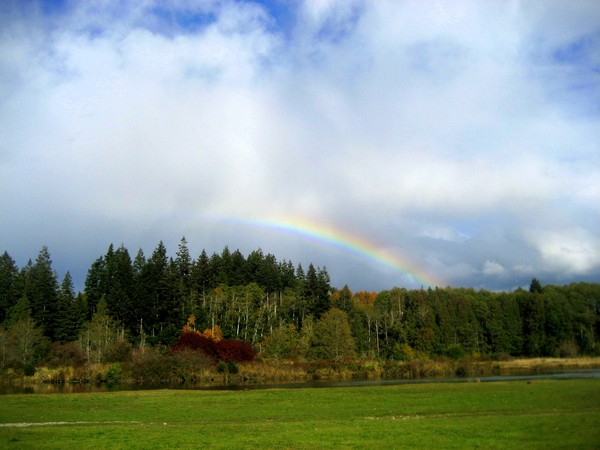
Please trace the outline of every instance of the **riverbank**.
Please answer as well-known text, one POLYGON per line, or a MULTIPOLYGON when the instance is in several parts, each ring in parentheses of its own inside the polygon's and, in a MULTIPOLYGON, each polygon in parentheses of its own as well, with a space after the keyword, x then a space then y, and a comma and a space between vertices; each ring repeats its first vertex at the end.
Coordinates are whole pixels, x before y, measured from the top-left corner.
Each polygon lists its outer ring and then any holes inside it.
POLYGON ((569 370, 600 369, 600 357, 579 357, 575 358, 524 358, 495 361, 469 358, 460 360, 440 359, 422 359, 410 361, 396 361, 353 359, 331 361, 315 360, 310 361, 277 359, 264 360, 243 364, 177 367, 145 367, 141 369, 130 364, 89 364, 79 367, 37 368, 33 376, 24 376, 9 370, 0 375, 0 383, 5 386, 31 386, 45 384, 64 385, 79 384, 83 385, 120 384, 143 387, 148 386, 185 384, 199 386, 233 384, 301 383, 309 381, 394 380, 449 377, 476 377, 569 370))

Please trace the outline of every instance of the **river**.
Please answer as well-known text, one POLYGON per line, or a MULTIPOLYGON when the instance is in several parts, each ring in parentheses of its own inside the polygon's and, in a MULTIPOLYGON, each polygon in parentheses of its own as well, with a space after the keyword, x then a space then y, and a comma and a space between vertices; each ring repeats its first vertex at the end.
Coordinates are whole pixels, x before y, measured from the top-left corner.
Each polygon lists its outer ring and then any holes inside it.
POLYGON ((338 387, 383 386, 409 384, 438 383, 479 382, 533 381, 547 379, 581 379, 600 378, 600 369, 588 369, 586 370, 570 370, 539 372, 516 372, 511 374, 474 377, 434 377, 414 379, 355 380, 347 381, 317 381, 266 383, 236 383, 224 384, 218 383, 210 384, 167 384, 155 385, 123 384, 114 385, 100 384, 51 384, 47 383, 31 385, 0 385, 0 395, 15 394, 38 394, 109 392, 131 390, 175 389, 184 390, 244 390, 267 389, 288 389, 338 387))

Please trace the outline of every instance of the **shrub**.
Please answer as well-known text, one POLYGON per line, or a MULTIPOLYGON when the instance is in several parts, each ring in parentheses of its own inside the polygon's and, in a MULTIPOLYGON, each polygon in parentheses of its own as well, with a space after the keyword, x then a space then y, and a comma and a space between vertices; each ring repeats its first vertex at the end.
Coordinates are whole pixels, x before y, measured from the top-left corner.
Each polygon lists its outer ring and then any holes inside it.
POLYGON ((451 344, 446 348, 445 352, 444 352, 446 356, 450 358, 450 359, 457 360, 464 358, 465 354, 464 350, 460 344, 451 344))
POLYGON ((107 347, 103 360, 107 362, 121 362, 125 361, 129 359, 131 354, 132 348, 131 344, 125 340, 119 340, 112 343, 107 347))
POLYGON ((248 362, 253 360, 255 355, 253 348, 249 343, 241 340, 228 340, 230 339, 217 342, 215 346, 219 357, 222 361, 228 362, 232 361, 243 362, 248 362))
POLYGON ((234 360, 230 360, 227 364, 227 369, 229 374, 237 374, 239 371, 239 369, 235 361, 234 360))
POLYGON ((144 383, 158 383, 168 381, 172 377, 171 372, 171 365, 167 356, 161 354, 153 348, 145 348, 144 351, 135 351, 132 355, 132 360, 129 369, 130 374, 137 382, 144 383))
POLYGON ((122 374, 120 365, 117 363, 113 363, 108 370, 106 374, 106 381, 109 385, 116 384, 120 383, 121 381, 122 374))
POLYGON ((23 368, 23 372, 25 376, 34 376, 36 372, 36 367, 31 363, 26 363, 23 368))
POLYGON ((178 352, 184 349, 189 349, 199 351, 216 360, 218 357, 218 352, 216 346, 217 343, 211 339, 198 333, 191 331, 186 331, 180 335, 177 342, 173 348, 173 351, 178 352))
POLYGON ((201 372, 214 364, 214 360, 202 352, 186 348, 173 353, 167 360, 171 368, 171 373, 175 376, 178 381, 187 382, 196 382, 199 380, 201 372))
POLYGON ((570 341, 562 343, 558 348, 556 352, 558 357, 565 358, 572 358, 577 357, 579 353, 577 345, 570 341))
POLYGON ((401 361, 412 361, 415 357, 415 353, 413 349, 406 343, 402 344, 396 343, 392 350, 392 358, 401 361))
POLYGON ((46 358, 46 364, 50 367, 54 368, 67 366, 76 367, 82 366, 86 360, 86 354, 74 343, 68 343, 64 344, 58 343, 53 343, 46 358))

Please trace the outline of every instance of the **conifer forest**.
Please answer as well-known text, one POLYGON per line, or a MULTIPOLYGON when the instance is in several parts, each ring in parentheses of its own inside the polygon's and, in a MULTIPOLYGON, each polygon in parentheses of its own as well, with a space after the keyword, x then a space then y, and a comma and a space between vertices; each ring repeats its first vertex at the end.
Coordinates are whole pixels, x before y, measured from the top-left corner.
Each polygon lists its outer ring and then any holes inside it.
POLYGON ((441 287, 413 290, 395 287, 379 292, 353 292, 346 286, 333 288, 326 268, 310 264, 306 268, 257 249, 246 255, 225 247, 220 254, 202 252, 194 259, 183 237, 174 256, 170 257, 162 241, 149 256, 140 250, 132 256, 126 247, 112 245, 89 266, 83 292, 75 292, 70 273, 58 280, 48 248, 43 247, 35 259, 20 268, 6 251, 0 257, 0 368, 21 369, 43 363, 55 347, 79 349, 90 360, 101 362, 117 361, 133 348, 142 346, 169 349, 184 345, 181 334, 216 337, 250 346, 257 355, 275 358, 331 359, 346 357, 407 360, 418 355, 458 358, 469 355, 542 356, 598 355, 600 351, 600 285, 582 282, 563 286, 545 285, 533 278, 529 289, 501 292, 454 287, 441 287))

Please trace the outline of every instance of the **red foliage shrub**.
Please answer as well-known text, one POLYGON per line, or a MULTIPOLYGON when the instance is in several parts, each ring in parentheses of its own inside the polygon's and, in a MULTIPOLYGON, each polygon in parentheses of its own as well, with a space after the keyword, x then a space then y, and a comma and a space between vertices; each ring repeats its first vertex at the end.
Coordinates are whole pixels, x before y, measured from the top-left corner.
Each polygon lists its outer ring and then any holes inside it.
POLYGON ((216 342, 200 334, 193 331, 186 331, 180 335, 177 342, 173 348, 173 351, 177 352, 186 349, 190 349, 202 352, 203 353, 212 358, 217 359, 219 355, 216 346, 216 342))
POLYGON ((220 360, 227 362, 231 361, 242 362, 253 361, 255 354, 253 348, 249 343, 241 340, 223 340, 216 343, 216 348, 220 360))
POLYGON ((216 341, 203 334, 189 330, 185 330, 180 336, 177 342, 173 348, 173 352, 180 352, 184 350, 189 349, 201 352, 215 360, 221 360, 226 362, 233 361, 240 362, 253 361, 255 354, 253 348, 249 343, 241 340, 232 340, 228 339, 216 341))

